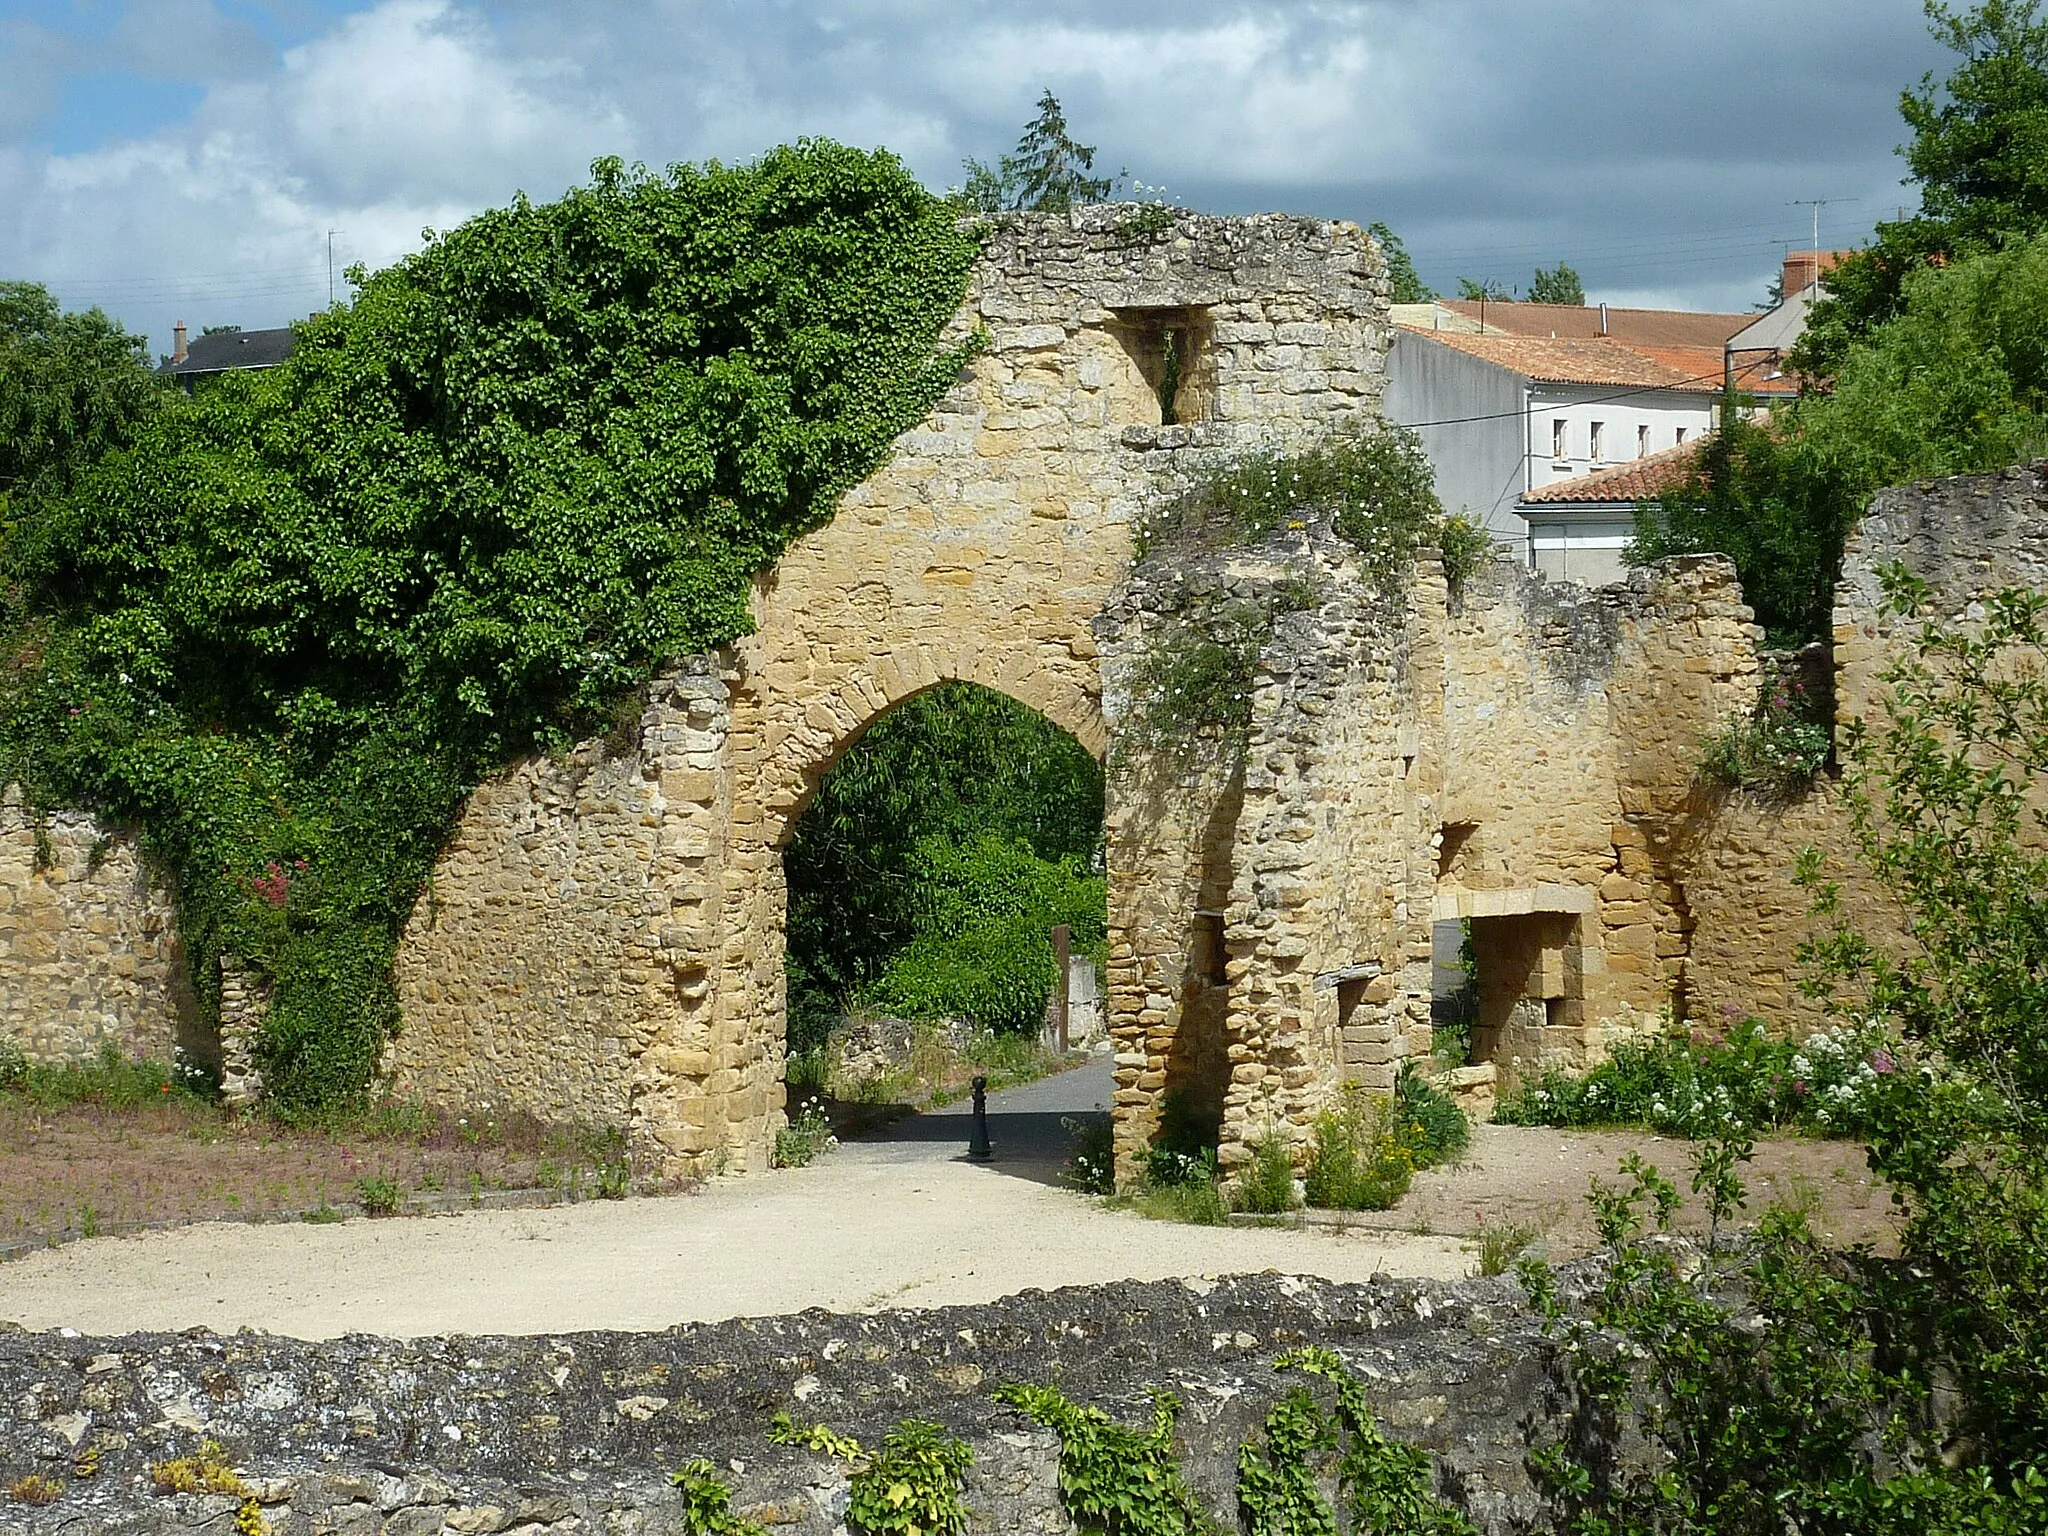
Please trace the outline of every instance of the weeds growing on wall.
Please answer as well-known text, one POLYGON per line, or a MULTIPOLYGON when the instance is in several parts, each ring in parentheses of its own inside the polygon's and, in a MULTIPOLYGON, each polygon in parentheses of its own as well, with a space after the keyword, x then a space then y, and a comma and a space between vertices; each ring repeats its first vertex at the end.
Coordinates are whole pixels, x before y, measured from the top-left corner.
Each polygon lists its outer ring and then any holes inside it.
MULTIPOLYGON (((1433 472, 1414 434, 1389 426, 1292 453, 1260 452, 1238 456, 1214 468, 1142 519, 1135 534, 1139 563, 1254 544, 1284 530, 1305 530, 1312 520, 1328 518, 1336 534, 1353 547, 1367 580, 1389 591, 1404 577, 1418 549, 1431 544, 1455 553, 1459 579, 1477 566, 1466 525, 1448 525, 1433 489, 1433 472)), ((1119 729, 1119 753, 1141 750, 1185 756, 1209 746, 1235 757, 1248 739, 1258 660, 1281 617, 1320 606, 1328 597, 1316 580, 1294 576, 1254 592, 1227 592, 1221 582, 1207 582, 1180 611, 1150 619, 1129 674, 1130 708, 1119 729)))
POLYGON ((1806 793, 1825 769, 1833 750, 1833 733, 1822 709, 1816 708, 1798 678, 1768 676, 1755 708, 1747 718, 1732 721, 1702 746, 1700 769, 1709 778, 1731 788, 1741 788, 1769 800, 1793 800, 1806 793))
POLYGON ((594 733, 663 660, 725 643, 747 630, 750 579, 868 472, 955 378, 965 355, 938 342, 963 293, 975 242, 893 157, 808 140, 743 166, 678 166, 660 175, 606 161, 562 200, 486 212, 361 284, 356 303, 302 324, 292 358, 276 369, 228 376, 158 410, 64 494, 17 504, 5 555, 42 645, 0 681, 0 779, 20 778, 38 805, 75 805, 141 827, 147 852, 174 871, 184 941, 202 1000, 217 1005, 219 958, 233 955, 275 989, 258 1050, 272 1095, 289 1110, 356 1096, 398 1019, 390 972, 395 940, 467 789, 506 758, 594 733))

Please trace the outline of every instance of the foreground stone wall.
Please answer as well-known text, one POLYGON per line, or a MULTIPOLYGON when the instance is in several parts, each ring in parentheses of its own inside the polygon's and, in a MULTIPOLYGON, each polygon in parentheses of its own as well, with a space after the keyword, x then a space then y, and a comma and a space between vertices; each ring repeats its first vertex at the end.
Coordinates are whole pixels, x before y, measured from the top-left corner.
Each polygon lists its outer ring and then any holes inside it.
POLYGON ((0 1007, 10 1036, 32 1062, 75 1063, 90 1061, 109 1045, 123 1054, 169 1059, 179 1045, 210 1055, 197 1023, 169 892, 148 874, 134 840, 78 812, 57 812, 39 820, 25 808, 18 789, 9 786, 0 805, 0 1007))
POLYGON ((842 1526, 847 1486, 844 1465, 769 1443, 764 1430, 778 1409, 873 1444, 904 1417, 934 1418, 971 1442, 977 1459, 965 1492, 975 1532, 1072 1531, 1057 1492, 1055 1438, 990 1396, 1004 1382, 1048 1382, 1133 1424, 1149 1420, 1151 1388, 1171 1389, 1185 1404, 1177 1441, 1191 1485, 1221 1528, 1235 1528, 1236 1449, 1298 1378, 1271 1369, 1277 1354, 1309 1342, 1337 1349, 1364 1380, 1388 1432, 1431 1451, 1444 1495, 1467 1510, 1489 1536, 1503 1536, 1538 1514, 1525 1457, 1560 1432, 1568 1400, 1550 1353, 1513 1280, 1339 1285, 1270 1275, 1025 1293, 990 1306, 844 1317, 823 1313, 678 1327, 665 1333, 302 1342, 244 1333, 87 1338, 0 1332, 0 1481, 38 1472, 65 1485, 55 1505, 9 1507, 10 1529, 28 1532, 231 1532, 233 1500, 154 1495, 147 1467, 215 1439, 257 1492, 271 1533, 680 1532, 686 1527, 666 1473, 700 1455, 719 1466, 749 1517, 795 1536, 824 1536, 842 1526), (85 1453, 97 1452, 95 1476, 73 1477, 85 1453))

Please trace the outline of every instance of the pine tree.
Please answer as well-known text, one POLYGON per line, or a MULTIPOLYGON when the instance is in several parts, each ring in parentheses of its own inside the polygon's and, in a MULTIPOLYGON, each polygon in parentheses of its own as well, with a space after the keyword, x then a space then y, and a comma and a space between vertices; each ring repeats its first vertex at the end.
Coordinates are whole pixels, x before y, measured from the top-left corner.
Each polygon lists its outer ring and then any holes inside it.
POLYGON ((1404 243, 1384 222, 1375 221, 1369 227, 1369 232, 1381 247, 1391 286, 1391 302, 1397 304, 1425 303, 1435 299, 1438 294, 1421 281, 1413 260, 1404 243))
POLYGON ((1096 147, 1079 144, 1072 137, 1060 103, 1048 88, 1040 98, 1038 117, 1026 126, 1013 154, 1002 156, 994 166, 971 158, 965 161, 966 183, 952 194, 955 201, 978 211, 991 213, 1012 210, 1066 211, 1076 204, 1104 200, 1111 195, 1117 178, 1092 176, 1096 147))

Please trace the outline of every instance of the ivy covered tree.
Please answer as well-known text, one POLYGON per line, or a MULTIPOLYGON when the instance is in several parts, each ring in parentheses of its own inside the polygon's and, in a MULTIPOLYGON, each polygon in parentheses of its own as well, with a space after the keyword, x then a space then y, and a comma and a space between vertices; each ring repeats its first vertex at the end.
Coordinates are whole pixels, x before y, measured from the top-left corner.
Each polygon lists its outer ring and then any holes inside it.
POLYGON ((1561 261, 1552 269, 1537 268, 1534 272, 1528 295, 1529 302, 1575 306, 1585 306, 1586 298, 1582 282, 1575 269, 1561 261))
POLYGON ((664 660, 720 645, 747 631, 752 577, 871 470, 956 377, 964 356, 937 341, 964 291, 976 244, 893 157, 811 140, 745 165, 636 170, 610 159, 560 201, 487 211, 383 273, 355 273, 357 302, 304 323, 287 362, 163 404, 59 496, 39 497, 9 531, 4 556, 48 642, 0 703, 0 780, 19 778, 36 804, 80 806, 141 827, 149 851, 175 871, 182 934, 201 998, 215 1003, 220 955, 231 954, 274 984, 259 1053, 273 1097, 285 1108, 326 1105, 360 1092, 397 1015, 390 975, 395 941, 467 790, 506 758, 596 733, 664 660))
POLYGON ((149 367, 146 339, 129 333, 98 309, 64 314, 46 288, 31 282, 0 282, 0 518, 10 503, 64 492, 78 473, 110 450, 127 445, 140 422, 164 400, 165 390, 149 367))
POLYGON ((1060 103, 1048 88, 1039 100, 1037 117, 1027 125, 1013 153, 1002 156, 994 166, 971 158, 964 163, 967 179, 957 196, 970 207, 986 213, 1019 210, 1063 212, 1077 204, 1103 201, 1111 195, 1117 178, 1094 176, 1095 147, 1079 144, 1072 136, 1060 103))
POLYGON ((1815 306, 1793 361, 1804 373, 1827 378, 1839 367, 1849 345, 1897 312, 1904 302, 1908 278, 1916 272, 2029 239, 2048 228, 2048 21, 2040 13, 2040 0, 1986 0, 1961 11, 1937 0, 1925 0, 1930 30, 1959 60, 1940 82, 1931 73, 1901 97, 1901 111, 1913 136, 1902 152, 1922 200, 1912 217, 1878 224, 1870 247, 1853 254, 1827 275, 1828 297, 1815 306))

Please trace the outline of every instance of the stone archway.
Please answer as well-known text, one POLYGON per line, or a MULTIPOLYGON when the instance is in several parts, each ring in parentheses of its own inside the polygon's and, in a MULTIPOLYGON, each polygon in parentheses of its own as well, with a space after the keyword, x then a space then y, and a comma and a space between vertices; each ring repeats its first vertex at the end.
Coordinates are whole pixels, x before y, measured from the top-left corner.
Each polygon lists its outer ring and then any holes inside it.
MULTIPOLYGON (((584 745, 564 763, 531 763, 476 792, 401 946, 398 976, 408 1027, 386 1064, 399 1089, 456 1101, 490 1097, 556 1118, 630 1123, 639 1142, 681 1165, 762 1166, 782 1118, 784 840, 823 773, 874 718, 917 692, 950 679, 981 684, 1036 709, 1100 757, 1109 734, 1095 624, 1131 569, 1134 522, 1195 455, 1311 438, 1377 416, 1387 342, 1384 271, 1358 227, 1312 220, 1183 218, 1165 240, 1126 232, 1114 207, 1007 221, 993 233, 948 339, 982 335, 987 343, 925 422, 899 440, 889 461, 757 580, 753 633, 723 652, 689 661, 653 686, 637 736, 584 745), (1168 403, 1154 357, 1162 326, 1200 354, 1168 403)), ((1137 1020, 1153 975, 1182 968, 1190 936, 1165 924, 1130 933, 1120 910, 1154 873, 1178 887, 1187 851, 1149 844, 1125 860, 1111 818, 1111 1011, 1120 967, 1132 977, 1121 1005, 1137 1020)))

